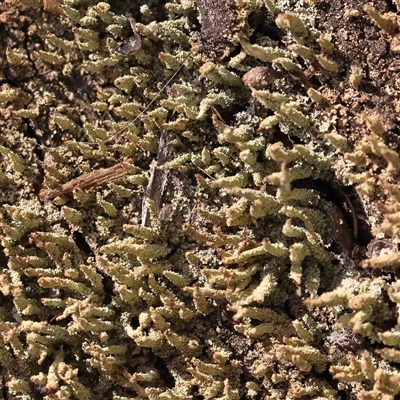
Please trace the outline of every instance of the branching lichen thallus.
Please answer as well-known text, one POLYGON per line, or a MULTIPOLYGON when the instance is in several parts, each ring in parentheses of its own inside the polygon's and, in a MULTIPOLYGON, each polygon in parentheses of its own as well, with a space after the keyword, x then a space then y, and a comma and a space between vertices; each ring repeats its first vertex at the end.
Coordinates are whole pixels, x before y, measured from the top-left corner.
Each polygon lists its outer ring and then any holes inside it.
MULTIPOLYGON (((42 188, 39 193, 39 199, 42 201, 47 201, 55 199, 58 196, 80 189, 84 190, 100 186, 123 179, 128 173, 122 163, 119 163, 111 167, 99 169, 89 172, 87 172, 53 189, 42 188)), ((104 143, 107 144, 119 137, 127 128, 135 123, 152 105, 173 80, 177 75, 184 65, 184 61, 163 86, 140 114, 131 121, 124 127, 117 132, 109 139, 104 143)), ((97 145, 97 143, 91 142, 84 142, 88 145, 97 145)))

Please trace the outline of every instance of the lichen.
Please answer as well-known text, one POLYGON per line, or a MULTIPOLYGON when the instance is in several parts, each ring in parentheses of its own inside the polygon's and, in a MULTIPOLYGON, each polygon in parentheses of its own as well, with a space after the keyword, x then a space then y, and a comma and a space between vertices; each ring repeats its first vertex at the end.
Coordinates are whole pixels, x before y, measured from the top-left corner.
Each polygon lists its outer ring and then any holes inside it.
POLYGON ((2 132, 0 146, 0 338, 1 392, 9 399, 230 399, 394 399, 399 396, 400 328, 399 315, 400 165, 397 123, 400 101, 396 72, 400 21, 392 9, 399 4, 328 1, 245 1, 173 0, 169 2, 109 2, 81 0, 50 1, 12 0, 0 5, 0 52, 0 103, 2 132))

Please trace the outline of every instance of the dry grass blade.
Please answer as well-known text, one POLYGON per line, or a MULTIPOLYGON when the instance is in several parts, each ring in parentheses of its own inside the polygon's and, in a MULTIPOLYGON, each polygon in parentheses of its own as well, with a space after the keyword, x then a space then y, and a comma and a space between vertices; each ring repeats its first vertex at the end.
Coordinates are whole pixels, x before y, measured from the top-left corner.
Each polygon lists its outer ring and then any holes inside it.
POLYGON ((53 189, 42 189, 39 194, 39 198, 43 201, 50 200, 60 195, 71 192, 75 189, 89 189, 93 187, 105 185, 106 184, 123 178, 127 175, 127 171, 121 162, 109 168, 100 169, 89 173, 85 173, 78 177, 73 179, 57 188, 53 189))

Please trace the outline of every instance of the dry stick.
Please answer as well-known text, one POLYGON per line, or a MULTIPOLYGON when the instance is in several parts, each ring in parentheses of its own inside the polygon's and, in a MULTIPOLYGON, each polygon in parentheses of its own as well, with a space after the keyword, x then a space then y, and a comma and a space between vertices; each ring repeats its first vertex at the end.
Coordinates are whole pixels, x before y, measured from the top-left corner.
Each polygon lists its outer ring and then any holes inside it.
POLYGON ((167 130, 163 130, 160 137, 159 145, 157 155, 157 165, 153 165, 151 169, 149 182, 143 196, 142 205, 142 226, 146 227, 150 223, 148 210, 147 199, 153 200, 155 208, 159 209, 169 174, 169 171, 158 168, 170 160, 171 161, 173 149, 170 143, 174 140, 175 136, 173 132, 167 130))
POLYGON ((89 189, 96 186, 100 186, 123 178, 127 175, 127 171, 121 162, 109 168, 99 169, 88 173, 84 173, 78 177, 69 181, 55 189, 40 189, 39 196, 40 200, 44 201, 53 199, 56 197, 65 193, 71 192, 75 189, 89 189))

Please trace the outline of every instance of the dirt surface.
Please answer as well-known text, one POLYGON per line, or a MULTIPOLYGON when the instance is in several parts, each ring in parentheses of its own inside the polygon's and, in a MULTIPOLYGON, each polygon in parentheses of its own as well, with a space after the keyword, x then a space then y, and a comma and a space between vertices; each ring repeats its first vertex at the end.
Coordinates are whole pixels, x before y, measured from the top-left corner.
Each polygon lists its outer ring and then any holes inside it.
MULTIPOLYGON (((397 92, 400 84, 398 76, 400 69, 400 60, 399 55, 390 51, 391 36, 383 31, 373 23, 363 10, 365 2, 361 1, 334 1, 319 1, 317 5, 318 14, 316 20, 317 26, 320 30, 331 34, 335 45, 335 58, 341 60, 341 69, 336 79, 332 80, 333 86, 339 95, 338 103, 345 107, 343 118, 339 123, 338 128, 340 133, 352 140, 361 138, 364 124, 361 118, 361 112, 371 112, 381 116, 386 129, 385 136, 386 141, 394 150, 398 151, 400 143, 400 132, 398 126, 400 111, 397 92), (363 72, 363 78, 359 92, 344 91, 340 86, 340 82, 348 77, 352 66, 361 68, 363 72)), ((385 1, 374 1, 373 5, 380 13, 397 12, 396 7, 385 1)))

